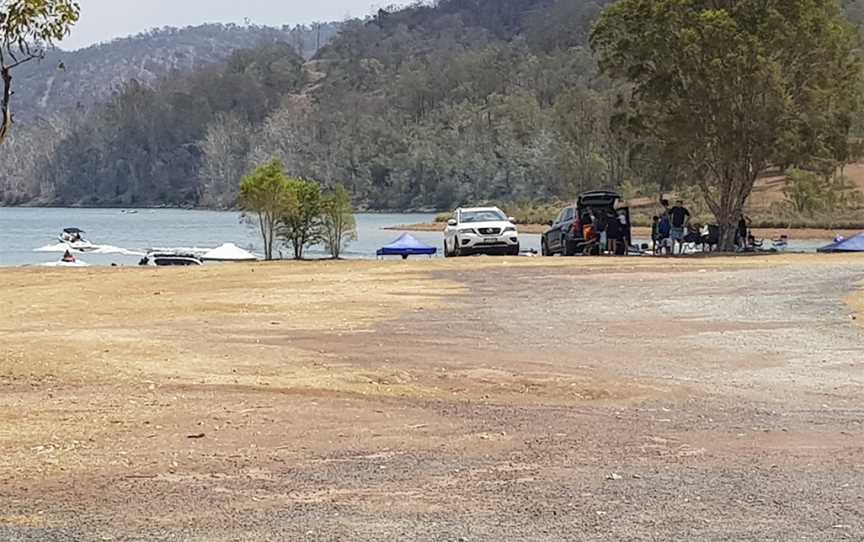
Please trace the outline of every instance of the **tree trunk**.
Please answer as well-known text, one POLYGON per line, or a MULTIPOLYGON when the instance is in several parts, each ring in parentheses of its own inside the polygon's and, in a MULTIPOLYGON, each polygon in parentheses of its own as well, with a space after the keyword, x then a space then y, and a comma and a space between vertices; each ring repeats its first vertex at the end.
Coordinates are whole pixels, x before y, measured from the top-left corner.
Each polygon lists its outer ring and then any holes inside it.
POLYGON ((2 77, 3 84, 2 107, 2 124, 0 124, 0 145, 4 141, 11 127, 12 121, 11 108, 10 106, 12 94, 12 81, 11 68, 7 67, 3 67, 0 71, 0 77, 2 77))
POLYGON ((727 175, 719 175, 714 185, 719 187, 719 193, 716 197, 712 195, 709 185, 703 182, 702 186, 705 200, 715 217, 720 230, 719 234, 718 251, 723 252, 736 252, 736 246, 738 223, 743 215, 744 207, 751 193, 760 168, 752 167, 748 161, 745 166, 740 169, 744 172, 737 174, 728 174, 733 168, 725 168, 727 175))
POLYGON ((742 215, 743 209, 743 204, 739 205, 736 200, 730 200, 715 211, 715 217, 720 230, 719 234, 718 251, 723 252, 736 252, 736 240, 737 236, 738 222, 742 215))
POLYGON ((273 235, 273 225, 265 215, 260 212, 258 214, 259 227, 262 237, 264 246, 265 260, 268 261, 272 261, 272 247, 273 243, 272 239, 273 235))
POLYGON ((304 241, 299 234, 294 237, 293 246, 294 250, 295 260, 302 260, 303 258, 304 241))
POLYGON ((718 249, 721 252, 736 252, 737 223, 728 224, 721 223, 719 224, 720 230, 718 249))

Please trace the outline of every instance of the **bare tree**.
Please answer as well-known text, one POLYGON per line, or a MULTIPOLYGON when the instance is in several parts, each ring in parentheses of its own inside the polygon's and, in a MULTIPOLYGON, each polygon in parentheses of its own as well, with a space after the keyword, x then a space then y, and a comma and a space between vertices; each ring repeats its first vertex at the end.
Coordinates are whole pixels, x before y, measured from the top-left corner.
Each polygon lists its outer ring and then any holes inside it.
POLYGON ((199 173, 202 204, 209 207, 228 208, 236 204, 241 180, 247 171, 247 158, 251 128, 246 121, 233 114, 219 114, 215 120, 208 126, 205 138, 201 145, 204 157, 199 173))
POLYGON ((251 145, 250 163, 264 163, 274 158, 283 162, 289 175, 306 178, 319 178, 315 169, 316 161, 311 153, 315 146, 315 111, 310 99, 304 96, 295 96, 286 100, 284 106, 271 114, 258 132, 251 145))
POLYGON ((69 118, 60 116, 47 119, 41 119, 11 133, 8 138, 0 155, 0 203, 13 204, 36 201, 51 201, 55 194, 55 189, 50 171, 51 162, 58 145, 71 131, 72 123, 69 118))

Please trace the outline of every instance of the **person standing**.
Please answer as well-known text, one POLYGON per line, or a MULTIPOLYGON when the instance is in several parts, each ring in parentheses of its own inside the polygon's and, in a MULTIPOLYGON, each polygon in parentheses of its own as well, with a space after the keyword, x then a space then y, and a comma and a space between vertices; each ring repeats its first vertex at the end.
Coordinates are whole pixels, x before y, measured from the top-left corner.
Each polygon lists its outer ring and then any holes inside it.
POLYGON ((605 254, 608 248, 607 244, 608 240, 608 229, 609 221, 607 216, 605 210, 600 210, 595 213, 593 222, 594 224, 595 230, 599 236, 600 252, 601 255, 605 254))
POLYGON ((652 242, 653 254, 656 255, 661 251, 660 221, 660 217, 656 215, 652 218, 651 240, 652 242))
POLYGON ((619 215, 617 213, 608 215, 608 217, 606 228, 606 241, 607 249, 610 255, 623 255, 624 253, 620 247, 623 247, 622 235, 624 230, 619 215))
POLYGON ((685 208, 683 200, 678 200, 675 206, 669 210, 671 229, 670 235, 673 245, 673 255, 676 243, 679 247, 679 254, 683 254, 685 242, 684 242, 688 225, 691 215, 688 209, 685 208))
POLYGON ((748 247, 748 243, 749 235, 748 237, 750 220, 747 216, 742 213, 737 227, 737 243, 741 251, 746 251, 748 247))

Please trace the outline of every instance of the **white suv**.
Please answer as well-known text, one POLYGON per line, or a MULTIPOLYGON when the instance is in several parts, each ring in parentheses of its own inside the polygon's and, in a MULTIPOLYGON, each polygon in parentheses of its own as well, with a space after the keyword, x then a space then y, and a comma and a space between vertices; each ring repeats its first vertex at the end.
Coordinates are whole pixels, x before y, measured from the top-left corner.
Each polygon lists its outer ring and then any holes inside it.
POLYGON ((482 208, 462 208, 455 210, 453 218, 448 221, 444 234, 444 251, 445 257, 454 257, 475 254, 519 255, 520 247, 517 229, 512 218, 508 218, 498 207, 484 207, 482 208))

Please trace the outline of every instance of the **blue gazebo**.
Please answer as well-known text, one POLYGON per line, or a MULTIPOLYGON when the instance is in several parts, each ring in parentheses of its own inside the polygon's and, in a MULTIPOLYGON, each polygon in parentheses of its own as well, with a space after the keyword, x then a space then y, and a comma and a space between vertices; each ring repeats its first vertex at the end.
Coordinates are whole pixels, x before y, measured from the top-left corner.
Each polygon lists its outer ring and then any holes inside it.
POLYGON ((437 252, 437 248, 425 244, 411 235, 406 233, 401 236, 393 242, 381 248, 376 253, 378 257, 393 256, 399 256, 406 260, 409 256, 420 255, 434 256, 437 252))
POLYGON ((847 239, 843 239, 817 250, 822 253, 839 253, 864 252, 864 233, 847 239))

